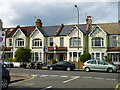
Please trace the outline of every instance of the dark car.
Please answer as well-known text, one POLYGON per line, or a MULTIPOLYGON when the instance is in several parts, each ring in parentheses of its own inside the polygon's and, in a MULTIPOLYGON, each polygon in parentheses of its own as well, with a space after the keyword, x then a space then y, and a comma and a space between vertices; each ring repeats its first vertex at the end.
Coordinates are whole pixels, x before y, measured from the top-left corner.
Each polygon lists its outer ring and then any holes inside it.
POLYGON ((65 61, 61 61, 55 64, 52 64, 48 65, 48 69, 51 70, 65 70, 69 71, 75 69, 75 64, 70 63, 70 62, 65 61))
POLYGON ((2 89, 6 89, 8 86, 10 82, 10 77, 9 72, 2 64, 2 89))

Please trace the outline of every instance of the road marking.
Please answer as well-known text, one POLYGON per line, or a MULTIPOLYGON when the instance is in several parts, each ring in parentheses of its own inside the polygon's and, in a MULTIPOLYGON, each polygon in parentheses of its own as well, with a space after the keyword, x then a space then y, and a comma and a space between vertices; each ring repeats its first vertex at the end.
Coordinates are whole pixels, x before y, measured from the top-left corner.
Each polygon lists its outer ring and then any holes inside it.
MULTIPOLYGON (((11 85, 16 84, 23 82, 34 79, 36 77, 31 75, 32 77, 28 79, 25 79, 25 80, 14 83, 9 84, 11 85)), ((27 77, 30 77, 28 74, 27 77)))
POLYGON ((83 78, 93 78, 91 77, 83 76, 83 78))
POLYGON ((33 75, 30 76, 39 76, 35 74, 33 75))
POLYGON ((81 76, 71 76, 71 78, 79 77, 81 76))
POLYGON ((118 88, 120 85, 120 83, 118 83, 115 88, 115 90, 118 90, 118 88))
POLYGON ((106 79, 109 80, 117 80, 115 79, 106 79))
POLYGON ((30 86, 34 85, 34 83, 25 83, 25 86, 30 86))
POLYGON ((71 79, 67 80, 63 82, 64 84, 68 82, 72 81, 79 78, 79 76, 77 77, 75 77, 71 79))
POLYGON ((60 75, 58 75, 52 75, 49 77, 56 77, 60 75))
POLYGON ((40 77, 46 77, 50 75, 48 75, 40 75, 40 77))
POLYGON ((96 79, 103 79, 105 78, 94 77, 96 79))
POLYGON ((59 76, 62 77, 69 77, 67 76, 59 76))
POLYGON ((43 89, 40 90, 44 90, 52 88, 52 86, 49 86, 43 89))

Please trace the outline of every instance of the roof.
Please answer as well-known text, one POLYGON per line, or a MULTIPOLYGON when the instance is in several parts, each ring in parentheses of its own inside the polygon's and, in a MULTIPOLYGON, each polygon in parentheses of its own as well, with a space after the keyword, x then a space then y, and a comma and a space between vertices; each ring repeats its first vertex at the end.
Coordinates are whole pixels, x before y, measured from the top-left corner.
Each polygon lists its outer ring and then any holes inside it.
POLYGON ((120 34, 118 26, 118 23, 104 23, 102 24, 97 24, 108 34, 113 35, 120 34))
POLYGON ((34 30, 36 27, 37 26, 28 26, 24 27, 20 27, 20 28, 25 35, 26 36, 30 36, 30 35, 34 30))
POLYGON ((12 37, 19 27, 21 30, 25 35, 25 36, 29 36, 33 31, 36 27, 37 26, 32 26, 20 27, 18 24, 18 26, 11 28, 3 28, 4 32, 5 30, 6 32, 7 37, 12 37))
POLYGON ((56 36, 56 33, 59 27, 60 26, 45 26, 40 28, 41 34, 42 32, 44 36, 56 36))
MULTIPOLYGON (((77 26, 80 31, 84 33, 82 34, 86 34, 86 29, 88 29, 89 28, 88 33, 89 34, 91 29, 92 31, 93 29, 96 25, 99 25, 101 29, 102 28, 107 34, 115 35, 113 34, 120 34, 118 27, 118 23, 104 23, 102 24, 91 24, 93 25, 89 27, 87 28, 87 25, 85 24, 79 24, 79 26, 76 25, 78 24, 70 25, 64 25, 60 26, 62 25, 54 26, 44 26, 40 28, 38 28, 43 35, 46 36, 64 36, 68 35, 71 30, 72 30, 74 26, 77 26), (57 32, 59 33, 56 33, 57 32)), ((17 27, 9 28, 3 28, 3 30, 7 31, 7 35, 8 37, 12 37, 14 33, 15 33, 18 28, 22 29, 21 30, 25 35, 26 36, 30 36, 33 31, 35 30, 36 26, 27 26, 21 27, 18 25, 17 27)))

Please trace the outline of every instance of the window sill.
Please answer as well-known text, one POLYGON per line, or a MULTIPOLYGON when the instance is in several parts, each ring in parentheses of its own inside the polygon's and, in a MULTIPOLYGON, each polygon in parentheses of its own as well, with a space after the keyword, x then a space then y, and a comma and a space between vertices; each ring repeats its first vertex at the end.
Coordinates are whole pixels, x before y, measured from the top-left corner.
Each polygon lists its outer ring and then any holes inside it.
POLYGON ((37 49, 42 48, 42 46, 38 47, 39 46, 35 47, 32 47, 32 49, 37 49))
POLYGON ((24 47, 26 46, 15 46, 15 48, 24 47))
MULTIPOLYGON (((78 46, 68 46, 71 48, 78 48, 78 46)), ((82 48, 82 46, 79 46, 79 48, 82 48)))
POLYGON ((92 46, 92 48, 106 48, 103 46, 92 46))

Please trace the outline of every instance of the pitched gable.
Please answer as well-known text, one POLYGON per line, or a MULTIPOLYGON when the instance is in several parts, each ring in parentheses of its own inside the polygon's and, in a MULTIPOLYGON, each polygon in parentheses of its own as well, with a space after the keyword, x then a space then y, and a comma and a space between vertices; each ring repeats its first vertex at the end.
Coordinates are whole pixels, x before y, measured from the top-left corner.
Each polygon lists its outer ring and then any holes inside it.
POLYGON ((98 26, 100 25, 96 25, 92 31, 90 32, 89 36, 93 36, 91 37, 97 36, 101 36, 105 34, 106 36, 107 34, 103 29, 98 26))

